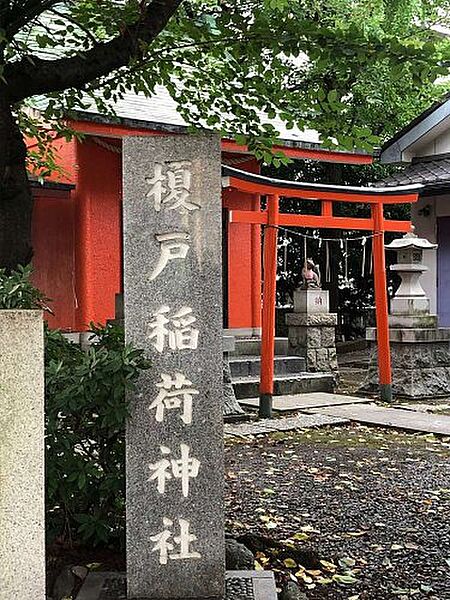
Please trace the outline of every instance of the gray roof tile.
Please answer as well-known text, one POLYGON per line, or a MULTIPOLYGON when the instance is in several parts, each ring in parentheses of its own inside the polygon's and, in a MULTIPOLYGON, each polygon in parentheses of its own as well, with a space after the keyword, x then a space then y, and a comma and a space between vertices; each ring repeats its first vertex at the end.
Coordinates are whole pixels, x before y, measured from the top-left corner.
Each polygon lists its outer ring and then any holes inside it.
POLYGON ((381 186, 386 187, 420 183, 427 186, 442 184, 450 184, 450 154, 438 155, 431 157, 425 157, 414 160, 409 166, 377 183, 375 185, 379 187, 381 186))

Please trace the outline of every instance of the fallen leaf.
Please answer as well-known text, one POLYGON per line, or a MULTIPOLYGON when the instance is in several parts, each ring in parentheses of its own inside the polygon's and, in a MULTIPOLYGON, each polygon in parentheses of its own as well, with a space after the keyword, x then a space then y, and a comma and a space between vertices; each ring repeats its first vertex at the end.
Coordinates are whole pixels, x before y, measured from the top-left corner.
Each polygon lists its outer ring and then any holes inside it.
POLYGON ((299 541, 304 541, 308 539, 309 539, 309 535, 305 533, 300 532, 295 534, 290 538, 299 541))
POLYGON ((353 558, 349 557, 345 557, 338 559, 339 566, 340 566, 343 568, 351 567, 355 566, 356 562, 353 558))
POLYGON ((346 535, 352 537, 360 537, 367 534, 369 532, 367 531, 356 531, 354 532, 346 532, 345 536, 346 535))
POLYGON ((397 551, 402 549, 405 548, 401 545, 399 544, 395 544, 395 543, 391 545, 391 550, 397 551))
POLYGON ((404 546, 408 549, 415 550, 419 549, 419 546, 417 544, 410 542, 406 542, 404 546))
POLYGON ((283 564, 288 568, 295 568, 297 567, 297 563, 291 558, 287 558, 283 560, 283 564))
POLYGON ((327 585, 331 583, 333 583, 333 579, 320 576, 316 579, 317 583, 321 584, 322 585, 327 585))
POLYGON ((325 560, 319 560, 320 564, 323 566, 326 571, 332 572, 336 571, 337 566, 333 563, 325 560))
POLYGON ((339 584, 350 585, 352 585, 357 582, 356 578, 350 575, 346 575, 337 574, 333 575, 332 579, 339 584))
POLYGON ((301 527, 300 528, 302 532, 314 533, 319 534, 320 532, 310 525, 306 525, 301 527))

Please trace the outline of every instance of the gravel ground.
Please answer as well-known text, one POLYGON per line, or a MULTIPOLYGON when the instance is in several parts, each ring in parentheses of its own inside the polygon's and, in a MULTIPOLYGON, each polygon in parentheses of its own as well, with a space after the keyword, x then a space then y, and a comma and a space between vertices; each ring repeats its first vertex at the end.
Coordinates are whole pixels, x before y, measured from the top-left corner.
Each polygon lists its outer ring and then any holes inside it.
POLYGON ((247 440, 229 439, 226 444, 226 490, 227 530, 236 535, 260 534, 283 543, 276 550, 263 548, 256 556, 262 568, 275 569, 278 582, 294 579, 310 599, 385 600, 406 599, 450 600, 450 440, 361 426, 341 426, 304 432, 263 435, 247 440), (302 558, 304 549, 312 550, 311 559, 302 558))

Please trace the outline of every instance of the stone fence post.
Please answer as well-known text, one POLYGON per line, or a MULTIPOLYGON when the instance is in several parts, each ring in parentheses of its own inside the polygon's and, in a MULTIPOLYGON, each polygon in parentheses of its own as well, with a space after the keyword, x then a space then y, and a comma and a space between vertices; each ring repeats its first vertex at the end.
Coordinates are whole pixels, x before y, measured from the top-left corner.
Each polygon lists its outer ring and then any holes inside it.
POLYGON ((45 600, 45 593, 44 458, 44 354, 42 313, 38 310, 0 310, 0 600, 45 600))

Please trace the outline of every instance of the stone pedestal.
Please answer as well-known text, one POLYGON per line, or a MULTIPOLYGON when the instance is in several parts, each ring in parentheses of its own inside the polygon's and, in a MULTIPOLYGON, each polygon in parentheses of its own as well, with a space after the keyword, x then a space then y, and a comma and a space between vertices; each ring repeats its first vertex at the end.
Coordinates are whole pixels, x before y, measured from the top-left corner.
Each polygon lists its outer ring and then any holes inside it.
MULTIPOLYGON (((430 398, 450 395, 450 328, 419 329, 403 328, 390 328, 390 340, 393 386, 393 392, 396 396, 413 399, 430 398)), ((376 338, 376 328, 369 328, 366 332, 366 337, 372 344, 372 351, 368 374, 363 389, 375 391, 378 387, 378 376, 376 338)))
POLYGON ((329 312, 329 296, 328 291, 317 289, 307 289, 294 291, 294 312, 285 316, 288 327, 288 354, 305 357, 307 372, 324 372, 337 371, 338 369, 335 339, 335 327, 337 323, 337 315, 329 312))
MULTIPOLYGON (((423 251, 435 250, 437 246, 422 238, 418 238, 414 233, 409 233, 385 246, 397 252, 397 262, 389 268, 398 273, 401 279, 401 283, 391 303, 391 313, 389 317, 389 330, 392 372, 392 391, 396 396, 414 399, 444 396, 450 395, 450 329, 438 327, 436 315, 430 314, 430 303, 420 283, 420 277, 428 268, 422 264, 423 251)), ((378 379, 376 337, 376 328, 367 328, 366 339, 372 343, 372 352, 369 369, 362 389, 369 390, 376 390, 378 379)))
POLYGON ((190 598, 222 599, 224 595, 225 552, 224 548, 223 451, 222 244, 221 169, 219 136, 182 136, 124 139, 124 296, 126 340, 145 350, 153 366, 141 375, 134 393, 130 394, 131 412, 126 441, 127 494, 127 586, 129 599, 172 600, 190 598))
POLYGON ((35 310, 0 310, 0 600, 45 600, 45 542, 44 509, 45 488, 44 479, 44 357, 42 312, 35 310))

